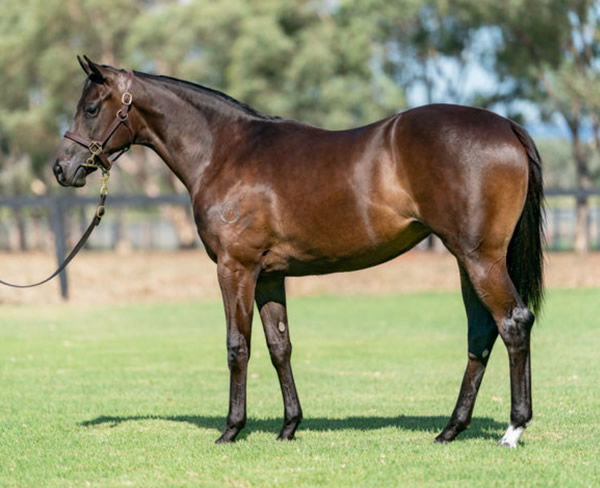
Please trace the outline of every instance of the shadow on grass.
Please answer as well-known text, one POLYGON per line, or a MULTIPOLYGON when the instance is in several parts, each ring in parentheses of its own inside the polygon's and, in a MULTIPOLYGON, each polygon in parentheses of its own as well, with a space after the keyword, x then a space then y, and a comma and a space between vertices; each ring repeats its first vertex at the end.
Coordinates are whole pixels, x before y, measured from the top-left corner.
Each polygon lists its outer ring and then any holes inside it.
MULTIPOLYGON (((394 427, 404 430, 430 432, 435 436, 443 429, 448 421, 448 417, 438 416, 401 416, 395 417, 360 416, 341 418, 305 418, 299 427, 299 431, 317 431, 321 432, 347 430, 353 430, 366 431, 394 427)), ((158 420, 188 423, 199 428, 220 431, 225 427, 226 418, 221 416, 163 416, 142 415, 138 416, 101 416, 94 419, 81 422, 80 426, 89 427, 98 426, 107 424, 111 427, 115 427, 122 423, 149 420, 158 420)), ((506 423, 502 423, 487 417, 473 419, 470 428, 460 435, 460 439, 474 438, 487 439, 498 439, 506 427, 506 423)), ((244 438, 251 431, 271 432, 277 436, 282 424, 282 419, 275 418, 257 419, 248 418, 246 427, 240 434, 240 438, 244 438)))

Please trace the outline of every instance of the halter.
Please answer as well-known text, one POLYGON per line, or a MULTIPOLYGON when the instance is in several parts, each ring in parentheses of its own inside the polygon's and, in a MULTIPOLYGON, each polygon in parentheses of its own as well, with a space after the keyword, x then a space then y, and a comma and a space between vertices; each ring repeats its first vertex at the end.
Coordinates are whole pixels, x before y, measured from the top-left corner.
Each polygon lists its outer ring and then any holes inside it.
POLYGON ((134 137, 134 132, 128 118, 129 112, 132 106, 133 97, 130 91, 133 78, 133 72, 127 71, 126 86, 124 93, 121 96, 121 106, 117 112, 116 117, 105 133, 104 137, 100 141, 86 138, 78 135, 70 131, 65 132, 64 137, 73 141, 88 149, 91 154, 89 158, 81 166, 101 169, 103 173, 107 173, 111 168, 113 163, 125 152, 129 149, 134 137), (119 128, 122 123, 129 131, 131 139, 125 148, 120 151, 115 158, 109 159, 109 154, 105 152, 105 145, 119 128))

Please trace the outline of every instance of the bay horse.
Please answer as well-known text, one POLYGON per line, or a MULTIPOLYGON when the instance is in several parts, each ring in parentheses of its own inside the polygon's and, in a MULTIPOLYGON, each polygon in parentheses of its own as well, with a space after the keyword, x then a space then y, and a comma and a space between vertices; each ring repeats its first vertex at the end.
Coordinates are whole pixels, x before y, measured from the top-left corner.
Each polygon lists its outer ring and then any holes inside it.
POLYGON ((333 132, 295 121, 266 116, 218 91, 186 81, 95 64, 86 57, 80 63, 87 76, 72 124, 59 148, 53 168, 57 181, 64 186, 84 186, 88 174, 99 168, 106 172, 113 162, 109 156, 137 143, 153 149, 185 185, 190 195, 198 234, 216 267, 226 315, 228 364, 230 375, 229 408, 224 431, 216 442, 232 442, 246 423, 246 385, 254 301, 260 314, 270 355, 280 383, 284 406, 284 421, 278 440, 292 439, 303 417, 290 362, 292 349, 286 310, 285 277, 349 271, 377 265, 404 253, 433 233, 457 259, 468 324, 468 360, 456 405, 448 423, 435 441, 447 444, 470 425, 474 404, 494 342, 499 334, 508 350, 511 392, 510 425, 498 444, 515 447, 532 416, 530 358, 530 332, 542 298, 543 192, 540 155, 527 131, 512 121, 482 109, 442 104, 419 107, 360 128, 333 132))

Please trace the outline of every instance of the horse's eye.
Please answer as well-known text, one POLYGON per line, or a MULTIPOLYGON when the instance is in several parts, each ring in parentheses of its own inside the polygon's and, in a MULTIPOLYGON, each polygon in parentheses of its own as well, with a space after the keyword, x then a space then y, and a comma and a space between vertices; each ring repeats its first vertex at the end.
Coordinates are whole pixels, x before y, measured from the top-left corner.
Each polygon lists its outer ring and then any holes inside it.
POLYGON ((99 108, 97 104, 93 104, 85 107, 85 112, 86 116, 91 117, 92 117, 98 114, 99 108))

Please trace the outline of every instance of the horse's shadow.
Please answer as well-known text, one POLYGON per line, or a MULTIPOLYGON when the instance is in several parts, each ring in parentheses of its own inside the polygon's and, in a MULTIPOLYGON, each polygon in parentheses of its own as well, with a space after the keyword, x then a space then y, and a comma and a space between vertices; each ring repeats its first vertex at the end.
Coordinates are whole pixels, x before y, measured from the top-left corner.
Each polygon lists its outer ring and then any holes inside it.
MULTIPOLYGON (((310 417, 303 419, 299 431, 317 431, 321 432, 349 430, 367 431, 393 427, 403 430, 411 431, 430 432, 435 435, 443 429, 448 421, 448 417, 440 416, 408 416, 403 415, 395 417, 367 416, 356 416, 341 418, 310 417)), ((166 416, 144 415, 136 416, 100 416, 90 420, 82 421, 80 425, 86 427, 91 427, 103 425, 114 427, 126 422, 135 422, 147 420, 159 420, 188 423, 202 429, 211 429, 218 432, 225 427, 226 419, 221 416, 206 416, 184 415, 166 416)), ((488 417, 473 418, 470 428, 462 434, 460 438, 496 439, 500 437, 506 425, 488 417)), ((252 431, 269 432, 275 435, 279 432, 283 420, 279 418, 254 419, 248 418, 246 429, 241 434, 239 438, 243 438, 252 431)))

